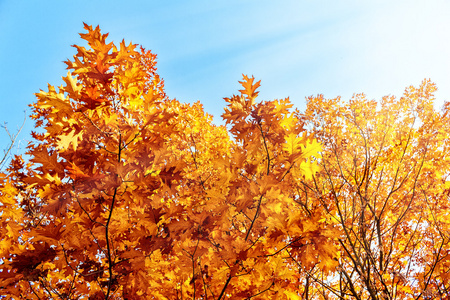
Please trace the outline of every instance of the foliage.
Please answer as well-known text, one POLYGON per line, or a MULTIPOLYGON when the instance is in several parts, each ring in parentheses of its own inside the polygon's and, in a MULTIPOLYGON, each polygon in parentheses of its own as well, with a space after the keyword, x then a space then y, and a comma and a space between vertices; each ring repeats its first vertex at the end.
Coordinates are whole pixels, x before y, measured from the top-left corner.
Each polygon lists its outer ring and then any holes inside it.
POLYGON ((449 129, 448 103, 442 112, 435 111, 433 94, 437 87, 426 79, 418 88, 408 87, 400 99, 390 96, 385 97, 379 102, 367 100, 364 94, 355 95, 347 104, 339 99, 325 99, 321 96, 309 98, 306 111, 303 115, 303 120, 315 133, 316 138, 322 143, 321 171, 314 176, 314 180, 305 181, 304 191, 310 204, 320 202, 329 215, 341 228, 339 266, 336 273, 327 277, 322 274, 319 267, 306 275, 325 298, 334 299, 445 299, 450 295, 450 264, 449 208, 450 166, 448 133, 449 129))
POLYGON ((215 126, 200 103, 186 104, 171 99, 164 93, 164 84, 156 72, 155 55, 141 47, 122 41, 119 46, 106 42, 107 34, 101 34, 100 29, 85 25, 87 47, 74 45, 78 53, 66 63, 69 71, 62 86, 39 92, 32 107, 37 129, 28 148, 29 162, 16 155, 5 173, 0 174, 0 293, 11 299, 379 299, 448 299, 450 291, 450 226, 448 197, 450 193, 450 161, 449 157, 450 103, 440 113, 434 109, 434 84, 426 80, 417 88, 409 87, 402 98, 385 97, 379 102, 369 100, 361 93, 347 101, 310 96, 305 113, 293 109, 288 99, 257 102, 259 82, 244 75, 238 95, 225 98, 227 105, 222 116, 226 126, 215 126))
POLYGON ((303 181, 312 178, 318 167, 316 159, 321 147, 305 129, 297 111, 291 111, 292 104, 286 99, 256 103, 258 82, 244 75, 241 93, 225 99, 228 104, 223 115, 228 127, 213 125, 210 116, 204 113, 201 104, 183 104, 166 96, 163 82, 156 72, 155 55, 136 45, 106 43, 107 34, 101 34, 100 29, 85 25, 86 33, 81 34, 88 47, 76 46, 77 52, 73 59, 66 62, 69 71, 62 86, 37 93, 37 102, 31 106, 38 131, 33 133, 34 142, 28 145, 29 163, 17 156, 1 179, 0 252, 0 292, 12 299, 247 299, 299 299, 304 290, 302 281, 305 272, 317 267, 326 274, 337 267, 339 229, 320 205, 303 205, 303 181))

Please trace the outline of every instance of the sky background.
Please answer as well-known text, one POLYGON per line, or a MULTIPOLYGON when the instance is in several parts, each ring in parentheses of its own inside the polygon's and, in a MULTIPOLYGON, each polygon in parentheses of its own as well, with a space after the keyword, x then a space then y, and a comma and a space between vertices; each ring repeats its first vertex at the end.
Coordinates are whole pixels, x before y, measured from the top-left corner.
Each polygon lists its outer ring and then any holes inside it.
MULTIPOLYGON (((47 89, 47 84, 58 85, 62 83, 61 77, 67 74, 63 61, 73 57, 75 50, 71 45, 82 43, 78 33, 83 32, 83 22, 94 26, 99 25, 103 33, 110 32, 109 40, 118 43, 122 40, 139 44, 158 55, 158 73, 164 78, 167 95, 183 102, 202 101, 205 111, 213 115, 215 124, 222 124, 220 116, 225 105, 223 98, 237 93, 242 74, 253 75, 261 81, 260 100, 269 100, 289 97, 295 106, 304 110, 307 96, 321 94, 328 98, 341 97, 348 100, 355 93, 363 92, 371 99, 379 99, 385 95, 400 96, 408 85, 419 85, 424 78, 429 78, 439 86, 436 95, 438 106, 450 98, 450 0, 369 1, 355 0, 311 0, 279 1, 257 0, 127 1, 0 0, 0 123, 5 122, 13 134, 24 120, 24 109, 29 116, 29 104, 35 101, 34 93, 47 89)), ((29 117, 19 137, 19 148, 13 152, 20 153, 31 139, 29 134, 35 125, 29 117)), ((8 136, 0 129, 0 151, 6 148, 8 136)))

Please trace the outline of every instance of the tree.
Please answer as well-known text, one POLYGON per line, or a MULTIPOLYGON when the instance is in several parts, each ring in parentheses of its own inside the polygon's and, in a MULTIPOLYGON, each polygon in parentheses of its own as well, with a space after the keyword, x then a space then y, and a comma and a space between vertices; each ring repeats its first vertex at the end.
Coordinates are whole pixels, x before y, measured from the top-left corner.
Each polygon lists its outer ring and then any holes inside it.
POLYGON ((89 47, 73 46, 78 50, 73 59, 66 62, 69 71, 62 86, 37 93, 37 102, 31 106, 38 131, 31 134, 35 141, 28 146, 29 162, 17 156, 1 177, 0 196, 1 207, 0 222, 0 292, 12 299, 296 299, 310 292, 304 274, 316 267, 326 274, 337 266, 339 230, 320 205, 304 205, 302 183, 317 171, 320 146, 306 130, 288 99, 256 103, 258 82, 244 75, 241 93, 225 99, 228 103, 223 116, 229 128, 213 125, 210 116, 204 113, 201 104, 183 104, 166 96, 163 82, 156 72, 155 55, 136 45, 106 43, 107 35, 85 24, 86 33, 80 34, 89 47))
POLYGON ((418 88, 412 87, 407 88, 402 98, 384 97, 381 102, 370 101, 362 94, 355 95, 348 103, 338 99, 325 99, 321 96, 309 98, 306 111, 302 118, 322 144, 321 170, 309 181, 304 180, 305 205, 320 203, 341 230, 339 267, 333 276, 324 276, 319 268, 308 273, 325 298, 334 299, 448 299, 450 294, 449 191, 450 184, 449 145, 449 104, 439 113, 433 106, 435 85, 426 79, 418 88))

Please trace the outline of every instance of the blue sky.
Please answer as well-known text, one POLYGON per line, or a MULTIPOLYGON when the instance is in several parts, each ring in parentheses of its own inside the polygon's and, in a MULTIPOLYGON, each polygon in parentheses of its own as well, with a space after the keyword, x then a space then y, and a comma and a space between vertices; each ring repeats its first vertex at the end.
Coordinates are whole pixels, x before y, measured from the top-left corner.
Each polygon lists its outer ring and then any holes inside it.
MULTIPOLYGON (((78 33, 83 31, 83 22, 100 26, 103 32, 110 32, 110 41, 119 42, 123 39, 142 45, 158 55, 158 72, 164 78, 167 95, 183 102, 202 101, 206 111, 214 115, 215 122, 220 124, 220 117, 225 103, 222 99, 237 92, 242 74, 254 75, 261 83, 260 100, 289 97, 296 107, 304 109, 306 96, 321 94, 328 98, 340 96, 347 100, 354 93, 365 92, 370 99, 378 99, 389 94, 400 96, 406 86, 419 84, 425 78, 429 78, 436 83, 439 89, 436 95, 439 103, 450 99, 450 0, 373 1, 355 0, 302 0, 288 1, 248 0, 138 1, 130 0, 124 1, 0 0, 0 123, 6 122, 13 133, 23 120, 23 110, 30 111, 27 105, 35 101, 34 93, 47 88, 47 84, 61 85, 61 76, 66 75, 64 60, 71 58, 75 52, 71 45, 81 43, 78 33)), ((19 138, 22 148, 30 140, 29 133, 33 128, 33 120, 27 119, 26 125, 19 138)), ((0 131, 0 150, 6 147, 6 133, 0 131)))

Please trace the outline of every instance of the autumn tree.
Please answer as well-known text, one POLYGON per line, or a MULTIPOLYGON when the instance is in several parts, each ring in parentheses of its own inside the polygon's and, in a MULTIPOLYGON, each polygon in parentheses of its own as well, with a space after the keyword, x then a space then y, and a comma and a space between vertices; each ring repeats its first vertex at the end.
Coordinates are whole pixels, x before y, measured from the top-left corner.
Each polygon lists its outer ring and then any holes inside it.
POLYGON ((32 106, 32 116, 37 128, 28 147, 27 161, 17 155, 1 178, 0 193, 0 293, 12 299, 297 299, 311 295, 308 273, 318 269, 326 275, 348 258, 339 259, 338 240, 340 230, 321 205, 305 204, 303 186, 318 169, 317 161, 321 147, 305 129, 304 124, 288 99, 256 102, 259 83, 244 75, 239 94, 225 99, 228 104, 223 115, 227 126, 214 126, 211 117, 204 112, 200 103, 183 104, 165 95, 163 82, 156 72, 155 54, 133 44, 106 42, 107 34, 101 34, 100 29, 85 25, 86 33, 80 34, 88 46, 74 46, 77 52, 71 60, 66 61, 68 72, 61 87, 48 86, 48 90, 37 93, 37 101, 32 106))
POLYGON ((307 272, 324 299, 448 299, 450 292, 450 246, 449 189, 450 185, 449 144, 449 124, 448 103, 442 113, 434 109, 434 84, 426 80, 418 87, 408 87, 400 99, 390 96, 385 97, 379 102, 368 100, 364 94, 356 94, 348 103, 339 98, 326 99, 322 96, 308 98, 307 108, 302 118, 322 144, 321 170, 310 180, 304 180, 303 187, 305 206, 321 203, 328 215, 341 229, 339 267, 331 277, 325 275, 318 269, 307 272))

